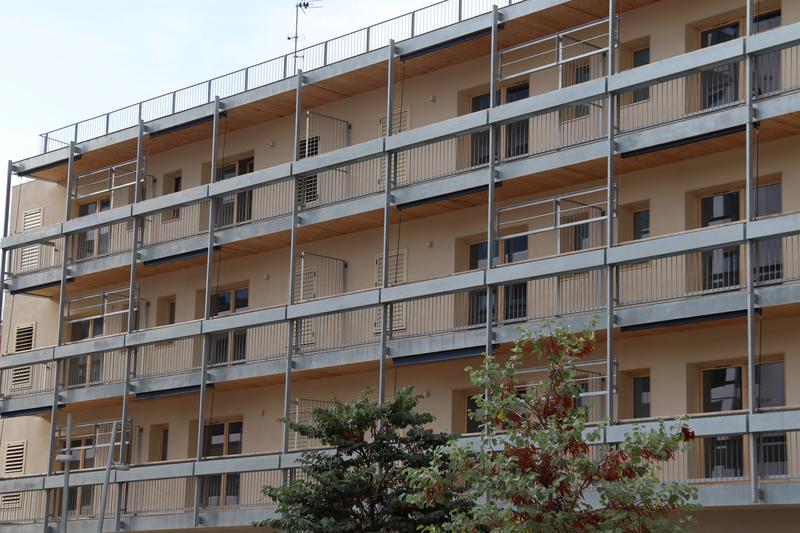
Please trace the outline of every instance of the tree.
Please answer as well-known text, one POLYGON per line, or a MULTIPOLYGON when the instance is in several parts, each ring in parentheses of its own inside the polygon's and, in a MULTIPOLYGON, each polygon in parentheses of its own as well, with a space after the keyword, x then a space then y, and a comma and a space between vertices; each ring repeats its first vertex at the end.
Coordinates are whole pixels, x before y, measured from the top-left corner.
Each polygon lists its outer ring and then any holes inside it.
POLYGON ((684 424, 667 429, 662 422, 658 429, 647 431, 637 428, 616 446, 599 445, 602 428, 587 427, 585 409, 578 400, 582 390, 576 382, 576 361, 593 353, 596 344, 593 332, 573 333, 550 323, 537 336, 523 330, 507 361, 502 364, 487 356, 479 369, 468 369, 472 383, 488 393, 475 399, 486 429, 502 429, 488 432, 478 447, 454 442, 438 450, 429 466, 407 472, 408 480, 419 490, 407 500, 416 505, 440 505, 457 485, 467 487, 462 496, 480 502, 474 507, 453 509, 445 523, 424 528, 428 531, 485 531, 586 532, 590 531, 653 532, 683 531, 690 519, 685 512, 695 507, 690 503, 696 496, 694 489, 685 484, 663 483, 658 480, 655 462, 671 460, 694 435, 684 424), (549 379, 521 390, 519 374, 525 350, 545 360, 549 379))
POLYGON ((444 489, 442 502, 421 506, 404 501, 411 490, 403 473, 405 469, 427 466, 432 459, 434 450, 451 440, 451 435, 434 432, 423 427, 433 421, 432 415, 415 411, 419 398, 410 386, 399 391, 394 398, 381 405, 368 399, 365 393, 352 404, 334 400, 330 407, 312 411, 312 424, 299 424, 289 420, 292 429, 307 438, 316 439, 333 449, 303 453, 300 459, 300 474, 295 481, 280 487, 263 487, 262 493, 276 501, 278 518, 264 521, 255 525, 296 532, 321 532, 416 531, 418 525, 426 526, 440 523, 456 508, 466 509, 471 504, 460 497, 461 490, 456 487, 444 489))

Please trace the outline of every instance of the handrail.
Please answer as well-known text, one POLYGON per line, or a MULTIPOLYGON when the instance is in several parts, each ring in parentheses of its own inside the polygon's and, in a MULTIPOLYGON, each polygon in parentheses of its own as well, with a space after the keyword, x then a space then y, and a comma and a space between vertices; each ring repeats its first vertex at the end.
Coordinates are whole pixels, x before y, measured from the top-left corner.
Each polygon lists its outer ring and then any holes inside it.
MULTIPOLYGON (((149 121, 212 102, 216 96, 226 97, 293 77, 300 63, 306 72, 385 47, 391 37, 399 42, 490 12, 492 2, 481 0, 442 0, 436 3, 298 50, 297 54, 289 53, 163 94, 40 134, 42 141, 42 154, 68 145, 70 141, 81 142, 135 126, 141 120, 149 121), (361 42, 353 43, 355 37, 361 42)), ((496 4, 506 6, 523 0, 496 0, 496 4)))

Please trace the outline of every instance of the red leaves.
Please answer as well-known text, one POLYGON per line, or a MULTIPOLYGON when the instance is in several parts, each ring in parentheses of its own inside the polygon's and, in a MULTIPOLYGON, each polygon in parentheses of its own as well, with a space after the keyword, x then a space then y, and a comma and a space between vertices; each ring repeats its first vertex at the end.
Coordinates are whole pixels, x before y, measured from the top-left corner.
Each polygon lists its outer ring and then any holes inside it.
POLYGON ((681 427, 681 434, 683 441, 684 442, 688 442, 694 439, 695 437, 695 433, 687 426, 685 425, 681 427))

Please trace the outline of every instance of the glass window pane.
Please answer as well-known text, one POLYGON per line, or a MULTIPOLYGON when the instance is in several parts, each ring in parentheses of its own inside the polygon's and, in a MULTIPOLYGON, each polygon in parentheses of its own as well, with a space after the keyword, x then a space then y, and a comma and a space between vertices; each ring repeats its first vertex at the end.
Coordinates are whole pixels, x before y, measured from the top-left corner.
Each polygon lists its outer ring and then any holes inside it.
POLYGON ((636 240, 648 238, 650 235, 650 217, 649 210, 643 210, 633 213, 633 239, 636 240))
POLYGON ((228 436, 228 446, 227 455, 240 454, 242 450, 242 438, 243 424, 240 420, 239 422, 233 422, 229 423, 228 436))
POLYGON ((231 311, 231 298, 232 296, 230 291, 224 291, 214 295, 212 301, 212 312, 214 315, 231 311))
POLYGON ((235 296, 234 309, 237 310, 248 306, 249 294, 249 288, 242 288, 235 291, 235 296))
POLYGON ((785 389, 784 366, 784 362, 776 362, 774 363, 763 363, 756 366, 756 396, 758 399, 760 407, 780 407, 785 405, 785 389))
POLYGON ((645 418, 650 417, 650 376, 641 376, 633 379, 633 418, 645 418))
POLYGON ((224 435, 225 431, 225 423, 208 424, 205 429, 205 456, 220 456, 224 455, 224 451, 225 439, 224 435))
POLYGON ((703 412, 716 412, 732 410, 738 410, 742 408, 742 368, 737 366, 725 368, 703 370, 703 412))

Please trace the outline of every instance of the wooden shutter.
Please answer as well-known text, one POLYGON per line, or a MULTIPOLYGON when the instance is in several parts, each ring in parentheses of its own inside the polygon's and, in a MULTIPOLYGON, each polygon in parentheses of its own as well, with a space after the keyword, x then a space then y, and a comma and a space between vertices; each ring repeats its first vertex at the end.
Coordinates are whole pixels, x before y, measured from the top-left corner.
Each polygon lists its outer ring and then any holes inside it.
MULTIPOLYGON (((395 154, 396 169, 394 183, 396 186, 408 183, 408 151, 400 151, 395 154)), ((408 106, 402 109, 393 111, 392 135, 409 130, 409 118, 410 114, 408 106)), ((379 119, 382 138, 387 136, 386 119, 385 112, 379 119)), ((379 179, 379 183, 382 188, 385 175, 385 158, 381 158, 381 171, 379 179)))
POLYGON ((8 442, 5 447, 5 451, 4 474, 20 474, 24 473, 25 460, 26 454, 26 441, 17 441, 13 442, 8 442))
MULTIPOLYGON (((388 264, 388 277, 390 286, 404 283, 407 281, 407 249, 403 249, 390 253, 388 264)), ((400 303, 392 304, 392 331, 401 330, 406 329, 406 303, 400 303)), ((383 276, 382 263, 383 257, 382 254, 375 257, 375 287, 382 287, 383 276)), ((376 309, 374 325, 374 332, 380 333, 382 310, 380 307, 376 309)))
MULTIPOLYGON (((23 247, 20 254, 20 269, 22 272, 38 270, 40 264, 41 244, 33 244, 28 246, 23 247)), ((43 222, 43 208, 40 208, 28 211, 23 213, 22 230, 27 231, 40 228, 43 222)))

